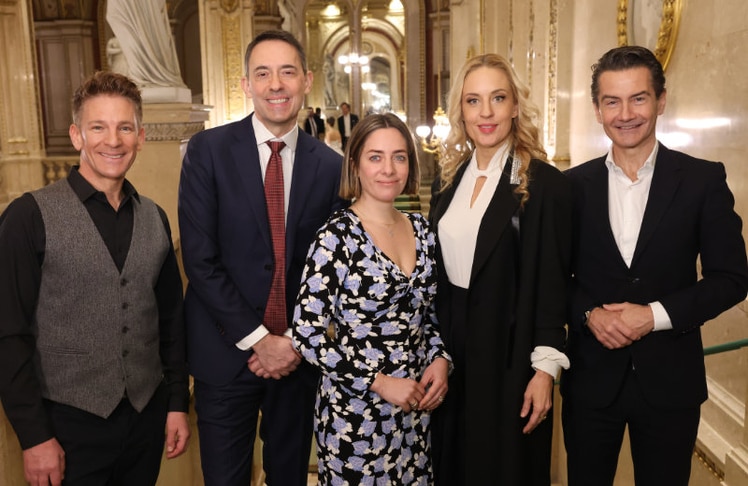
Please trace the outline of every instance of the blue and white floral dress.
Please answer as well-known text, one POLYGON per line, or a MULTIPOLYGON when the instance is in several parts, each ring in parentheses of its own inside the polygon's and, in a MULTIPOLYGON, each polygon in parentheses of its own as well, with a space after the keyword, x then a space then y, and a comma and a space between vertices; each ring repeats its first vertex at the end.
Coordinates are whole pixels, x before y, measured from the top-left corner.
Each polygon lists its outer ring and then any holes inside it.
POLYGON ((358 218, 350 209, 337 211, 320 230, 310 249, 294 314, 293 342, 304 358, 322 371, 316 402, 315 425, 318 450, 319 482, 323 485, 429 485, 433 483, 430 453, 429 413, 421 411, 405 412, 401 407, 390 404, 369 389, 377 372, 396 377, 407 377, 418 380, 427 366, 437 357, 449 358, 435 324, 434 300, 436 288, 435 237, 421 214, 408 214, 415 235, 417 260, 413 273, 407 276, 375 245, 358 218))

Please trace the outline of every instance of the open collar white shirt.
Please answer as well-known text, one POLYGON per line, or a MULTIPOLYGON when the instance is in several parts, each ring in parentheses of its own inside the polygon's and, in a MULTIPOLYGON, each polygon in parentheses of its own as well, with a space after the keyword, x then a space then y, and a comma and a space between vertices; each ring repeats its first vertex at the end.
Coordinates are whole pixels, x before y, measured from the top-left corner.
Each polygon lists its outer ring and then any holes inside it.
MULTIPOLYGON (((650 192, 659 143, 655 143, 654 148, 641 167, 637 172, 637 179, 633 182, 614 161, 612 148, 608 152, 605 163, 608 170, 608 197, 609 219, 614 238, 620 253, 627 266, 631 266, 650 192)), ((669 316, 661 303, 653 301, 650 305, 653 312, 655 324, 654 331, 660 330, 673 329, 669 316)))

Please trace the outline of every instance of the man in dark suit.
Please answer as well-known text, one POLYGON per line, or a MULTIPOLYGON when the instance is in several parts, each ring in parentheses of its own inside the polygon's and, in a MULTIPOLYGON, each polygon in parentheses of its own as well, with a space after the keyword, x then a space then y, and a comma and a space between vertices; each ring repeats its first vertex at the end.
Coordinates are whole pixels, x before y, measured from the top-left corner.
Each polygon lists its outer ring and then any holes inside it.
POLYGON ((340 105, 341 115, 338 119, 338 127, 342 140, 342 149, 344 152, 352 131, 359 120, 358 116, 350 112, 350 105, 346 102, 344 102, 340 105))
POLYGON ((655 125, 666 104, 665 79, 661 65, 649 50, 636 46, 611 49, 593 66, 592 96, 597 118, 613 145, 608 155, 568 170, 574 194, 574 244, 568 349, 571 367, 562 380, 564 437, 568 456, 569 485, 612 486, 624 430, 628 425, 636 485, 687 485, 702 403, 707 395, 700 326, 745 298, 748 287, 748 268, 740 218, 733 209, 734 199, 727 185, 724 165, 697 159, 667 148, 656 140, 655 125), (701 261, 701 278, 697 278, 697 259, 701 261))
POLYGON ((325 120, 322 118, 321 107, 316 107, 314 111, 314 119, 317 125, 317 135, 320 140, 323 141, 325 140, 326 126, 325 120))
POLYGON ((179 196, 179 217, 185 270, 190 283, 185 298, 189 368, 195 379, 195 394, 203 473, 207 485, 249 485, 258 413, 263 412, 260 428, 267 485, 305 485, 312 437, 312 419, 317 376, 293 348, 288 327, 307 251, 315 233, 333 211, 345 205, 338 195, 341 167, 341 156, 298 128, 297 117, 305 96, 311 89, 312 79, 302 47, 291 34, 281 31, 269 31, 259 34, 247 47, 242 88, 254 105, 254 113, 240 121, 202 132, 191 138, 183 163, 179 196))
POLYGON ((314 138, 318 138, 319 132, 319 127, 316 121, 314 109, 311 107, 307 107, 307 117, 304 123, 303 130, 314 138))

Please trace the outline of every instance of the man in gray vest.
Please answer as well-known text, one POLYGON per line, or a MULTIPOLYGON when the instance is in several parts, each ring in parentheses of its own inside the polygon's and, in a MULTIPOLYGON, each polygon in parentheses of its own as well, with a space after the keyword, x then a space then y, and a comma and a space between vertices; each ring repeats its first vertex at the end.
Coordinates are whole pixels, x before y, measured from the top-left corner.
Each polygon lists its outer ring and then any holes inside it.
POLYGON ((0 217, 0 358, 0 399, 22 447, 26 480, 33 485, 155 485, 165 442, 169 459, 184 452, 190 434, 187 420, 188 392, 182 307, 182 287, 166 214, 150 200, 138 194, 125 177, 145 139, 140 94, 136 85, 123 75, 100 71, 88 79, 73 95, 73 122, 69 131, 73 146, 80 151, 80 164, 63 180, 17 198, 0 217))

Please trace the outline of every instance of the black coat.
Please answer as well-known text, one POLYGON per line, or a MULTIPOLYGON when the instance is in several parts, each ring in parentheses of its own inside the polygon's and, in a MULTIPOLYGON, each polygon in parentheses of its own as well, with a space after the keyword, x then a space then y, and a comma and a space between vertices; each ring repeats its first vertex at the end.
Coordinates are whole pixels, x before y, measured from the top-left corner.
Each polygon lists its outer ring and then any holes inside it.
MULTIPOLYGON (((442 336, 453 357, 461 354, 466 357, 463 363, 455 361, 455 370, 451 377, 448 400, 464 400, 466 437, 458 439, 441 429, 441 424, 451 420, 449 406, 435 413, 433 434, 436 452, 447 459, 463 453, 467 474, 458 484, 549 485, 550 479, 552 420, 546 420, 528 436, 521 432, 528 419, 519 419, 526 387, 535 372, 531 367, 530 354, 537 345, 551 346, 563 352, 565 342, 566 292, 569 272, 571 233, 571 196, 568 181, 557 169, 541 161, 532 160, 530 166, 529 199, 522 210, 509 178, 510 159, 483 218, 478 236, 465 309, 451 309, 450 287, 441 256, 438 252, 439 289, 437 295, 437 310, 442 336), (450 316, 464 311, 469 328, 463 352, 454 352, 450 316), (458 387, 464 386, 464 393, 453 393, 452 382, 458 387)), ((440 220, 448 208, 468 164, 464 163, 458 172, 452 185, 439 195, 435 190, 431 205, 431 224, 436 232, 440 220)))
POLYGON ((562 383, 564 401, 572 400, 589 407, 606 407, 616 398, 630 364, 634 362, 642 392, 649 403, 661 408, 695 407, 707 399, 707 392, 700 326, 745 298, 748 287, 748 268, 740 218, 733 209, 734 199, 727 185, 724 165, 694 158, 659 145, 649 196, 630 269, 621 257, 610 226, 608 211, 608 170, 603 156, 567 171, 574 191, 574 258, 570 314, 569 356, 573 364, 562 383), (624 348, 613 350, 605 349, 589 331, 583 328, 585 310, 607 303, 624 302, 647 304, 655 301, 661 302, 671 320, 674 330, 654 332, 624 348), (702 278, 697 281, 697 258, 700 258, 702 278))

